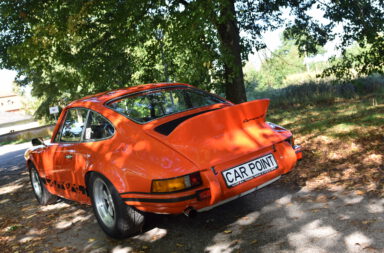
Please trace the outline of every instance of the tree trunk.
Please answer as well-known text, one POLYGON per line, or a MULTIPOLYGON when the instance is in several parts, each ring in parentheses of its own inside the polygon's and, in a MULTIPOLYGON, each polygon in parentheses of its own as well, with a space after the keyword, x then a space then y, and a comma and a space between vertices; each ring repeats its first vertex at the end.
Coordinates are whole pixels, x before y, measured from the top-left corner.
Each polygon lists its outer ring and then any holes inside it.
POLYGON ((224 0, 221 9, 221 17, 218 19, 222 20, 217 25, 218 32, 222 50, 222 55, 224 63, 225 94, 227 99, 235 103, 241 103, 247 101, 246 96, 242 66, 240 39, 239 28, 237 27, 237 23, 234 2, 236 0, 224 0))

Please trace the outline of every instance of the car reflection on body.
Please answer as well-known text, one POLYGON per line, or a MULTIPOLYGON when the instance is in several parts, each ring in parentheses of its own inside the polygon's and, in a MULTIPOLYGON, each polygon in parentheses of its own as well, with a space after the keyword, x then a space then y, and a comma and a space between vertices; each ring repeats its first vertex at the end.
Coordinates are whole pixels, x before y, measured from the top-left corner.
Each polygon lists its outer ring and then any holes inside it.
POLYGON ((292 170, 302 154, 299 146, 295 145, 291 132, 265 120, 269 102, 268 98, 235 105, 227 100, 185 84, 173 83, 143 85, 97 94, 70 103, 62 112, 53 133, 50 143, 46 144, 39 140, 33 139, 34 147, 28 150, 25 155, 34 192, 38 201, 44 205, 53 203, 58 196, 93 206, 95 215, 102 229, 109 235, 115 238, 124 238, 141 232, 146 212, 169 214, 175 214, 206 211, 216 206, 242 196, 273 182, 292 170))

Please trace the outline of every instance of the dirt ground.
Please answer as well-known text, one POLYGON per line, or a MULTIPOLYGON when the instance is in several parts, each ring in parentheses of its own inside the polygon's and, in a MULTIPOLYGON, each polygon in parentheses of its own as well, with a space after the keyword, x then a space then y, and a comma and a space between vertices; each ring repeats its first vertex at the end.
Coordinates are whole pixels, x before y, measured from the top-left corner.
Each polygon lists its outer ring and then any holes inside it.
POLYGON ((366 149, 364 157, 357 155, 350 143, 328 143, 333 141, 317 137, 300 140, 306 148, 305 153, 306 159, 291 173, 278 182, 235 201, 198 215, 191 219, 183 216, 149 215, 143 234, 121 241, 112 240, 103 233, 96 222, 90 207, 64 200, 50 206, 39 206, 33 194, 26 171, 22 154, 29 144, 7 145, 0 147, 0 252, 176 252, 384 252, 384 201, 382 197, 383 167, 383 154, 375 152, 383 146, 376 137, 369 136, 355 144, 357 149, 369 143, 370 149, 366 149), (337 149, 331 151, 326 148, 337 144, 337 149))

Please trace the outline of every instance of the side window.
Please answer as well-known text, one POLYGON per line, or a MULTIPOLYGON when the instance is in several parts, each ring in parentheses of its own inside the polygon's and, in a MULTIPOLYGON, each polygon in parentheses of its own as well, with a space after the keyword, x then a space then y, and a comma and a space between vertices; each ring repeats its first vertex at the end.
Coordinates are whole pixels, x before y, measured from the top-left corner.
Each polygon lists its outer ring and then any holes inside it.
POLYGON ((81 140, 81 138, 85 123, 87 114, 87 109, 75 108, 73 109, 69 109, 66 114, 61 133, 60 141, 63 142, 77 142, 81 140))
POLYGON ((104 139, 109 137, 113 135, 115 130, 111 123, 102 116, 96 112, 90 111, 90 113, 88 119, 84 137, 84 140, 95 140, 104 139))

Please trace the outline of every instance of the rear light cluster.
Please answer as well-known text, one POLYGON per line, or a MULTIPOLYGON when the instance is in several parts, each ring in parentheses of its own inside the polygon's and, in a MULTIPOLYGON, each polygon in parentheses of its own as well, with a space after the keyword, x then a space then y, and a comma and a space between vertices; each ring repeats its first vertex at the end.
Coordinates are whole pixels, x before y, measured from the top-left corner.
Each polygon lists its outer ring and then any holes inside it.
POLYGON ((293 147, 295 144, 294 145, 294 140, 293 136, 290 137, 285 140, 293 147))
POLYGON ((199 172, 198 172, 190 174, 174 178, 153 180, 152 183, 152 187, 151 192, 158 193, 163 193, 174 192, 189 189, 198 186, 202 185, 202 180, 199 172))

